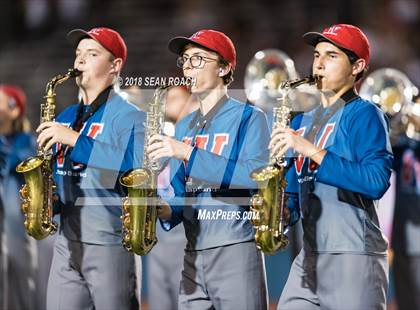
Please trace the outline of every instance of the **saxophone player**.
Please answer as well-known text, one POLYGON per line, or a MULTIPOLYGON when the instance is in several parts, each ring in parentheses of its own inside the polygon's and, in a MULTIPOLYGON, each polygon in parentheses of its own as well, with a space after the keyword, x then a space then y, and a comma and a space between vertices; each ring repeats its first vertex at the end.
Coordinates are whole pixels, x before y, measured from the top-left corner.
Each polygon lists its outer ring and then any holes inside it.
POLYGON ((47 309, 130 309, 137 306, 135 280, 134 256, 121 246, 120 198, 122 194, 116 186, 119 172, 141 165, 143 146, 145 114, 118 94, 117 81, 127 57, 127 47, 119 33, 109 28, 95 28, 88 31, 77 29, 70 31, 67 37, 75 47, 74 67, 81 72, 76 81, 81 97, 80 103, 70 106, 57 116, 56 122, 44 122, 37 128, 39 145, 46 149, 53 147, 55 155, 54 174, 61 202, 60 211, 61 221, 59 235, 56 240, 48 285, 47 300, 47 309))
POLYGON ((370 62, 370 49, 368 39, 360 29, 352 25, 338 24, 327 28, 321 33, 311 32, 304 35, 305 42, 314 46, 312 74, 318 75, 317 89, 321 92, 321 104, 313 110, 295 119, 292 124, 295 129, 279 128, 273 131, 270 146, 272 152, 281 156, 289 150, 297 152, 288 182, 298 192, 304 232, 303 248, 293 263, 277 309, 385 309, 388 279, 387 242, 380 229, 376 211, 377 201, 387 190, 391 173, 392 157, 385 114, 371 102, 361 99, 356 92, 355 84, 362 76, 370 62))
POLYGON ((155 160, 170 156, 171 181, 175 194, 174 198, 163 204, 158 214, 162 220, 163 229, 168 230, 183 222, 187 239, 178 302, 178 309, 267 309, 267 295, 263 257, 256 247, 252 225, 245 215, 249 207, 250 190, 258 187, 249 177, 251 171, 267 163, 267 148, 269 136, 266 118, 261 110, 228 97, 227 92, 228 85, 232 82, 236 63, 236 50, 230 38, 221 32, 213 30, 201 30, 189 37, 176 37, 169 42, 169 50, 178 55, 177 64, 183 71, 184 76, 195 80, 190 89, 193 97, 199 102, 200 108, 189 114, 176 124, 175 138, 159 135, 152 136, 147 151, 150 157, 155 160))

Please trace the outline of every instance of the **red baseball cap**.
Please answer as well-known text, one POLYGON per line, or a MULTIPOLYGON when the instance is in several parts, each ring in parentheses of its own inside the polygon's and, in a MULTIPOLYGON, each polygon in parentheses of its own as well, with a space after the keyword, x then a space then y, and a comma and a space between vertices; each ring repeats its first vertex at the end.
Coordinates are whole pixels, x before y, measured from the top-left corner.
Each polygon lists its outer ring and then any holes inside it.
POLYGON ((127 57, 127 48, 125 43, 123 39, 120 34, 116 31, 109 28, 101 27, 97 27, 99 28, 94 28, 88 31, 81 29, 75 29, 71 31, 67 34, 67 39, 72 43, 76 45, 84 38, 89 37, 95 40, 99 43, 105 48, 113 55, 117 58, 121 58, 123 61, 123 66, 125 62, 127 57))
POLYGON ((192 43, 206 48, 218 53, 221 56, 235 69, 236 65, 236 52, 235 47, 233 43, 229 37, 223 33, 215 30, 206 29, 198 31, 188 38, 179 36, 174 38, 170 40, 168 46, 169 50, 179 55, 183 52, 184 47, 188 44, 192 43))
POLYGON ((339 47, 350 51, 360 58, 364 59, 366 62, 366 66, 368 66, 370 59, 370 45, 368 39, 361 29, 355 26, 347 24, 337 24, 332 26, 325 28, 322 33, 314 32, 309 32, 303 35, 303 38, 305 42, 313 46, 315 46, 321 41, 325 40, 339 47))
POLYGON ((0 84, 0 92, 2 92, 8 96, 8 97, 13 99, 18 107, 20 111, 19 113, 19 117, 21 117, 25 112, 26 105, 27 99, 23 91, 20 87, 14 86, 15 85, 0 84))

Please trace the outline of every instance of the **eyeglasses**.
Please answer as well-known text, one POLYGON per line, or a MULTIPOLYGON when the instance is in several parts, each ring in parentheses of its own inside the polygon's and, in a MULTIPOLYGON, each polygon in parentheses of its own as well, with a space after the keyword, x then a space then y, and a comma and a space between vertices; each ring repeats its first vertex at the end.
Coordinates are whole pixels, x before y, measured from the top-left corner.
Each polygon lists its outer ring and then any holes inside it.
POLYGON ((204 64, 208 62, 214 61, 218 61, 217 59, 213 59, 211 58, 198 55, 194 55, 190 57, 184 56, 179 56, 177 59, 177 65, 179 68, 183 68, 184 64, 189 61, 190 64, 192 68, 200 68, 204 67, 204 64))

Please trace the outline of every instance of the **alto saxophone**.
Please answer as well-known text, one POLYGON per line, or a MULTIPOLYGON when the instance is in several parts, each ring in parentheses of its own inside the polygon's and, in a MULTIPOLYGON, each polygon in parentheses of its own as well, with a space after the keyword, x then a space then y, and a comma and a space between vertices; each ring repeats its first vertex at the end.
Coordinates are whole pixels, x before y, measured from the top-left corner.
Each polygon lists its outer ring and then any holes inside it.
MULTIPOLYGON (((16 171, 24 175, 25 183, 20 190, 21 206, 22 211, 25 217, 24 225, 26 230, 29 235, 38 240, 43 239, 55 233, 57 229, 57 225, 53 220, 53 196, 56 186, 53 180, 52 160, 53 155, 51 150, 45 151, 39 145, 36 156, 30 157, 23 161, 16 167, 16 171)), ((55 116, 55 99, 56 95, 55 90, 56 86, 71 78, 76 77, 82 73, 76 69, 69 69, 67 73, 63 75, 57 75, 47 83, 44 97, 46 100, 41 106, 41 123, 53 121, 55 116)))
MULTIPOLYGON (((143 162, 143 168, 132 169, 127 171, 122 174, 119 180, 120 184, 127 189, 128 195, 123 199, 122 208, 122 214, 123 244, 126 249, 138 255, 146 255, 153 247, 157 242, 156 232, 157 208, 159 200, 157 190, 157 177, 161 167, 160 162, 150 160, 144 151, 143 162)), ((151 137, 156 134, 161 134, 163 130, 164 118, 164 101, 161 99, 163 91, 168 86, 162 86, 155 90, 152 101, 149 105, 149 110, 147 113, 145 126, 146 130, 144 146, 145 144, 145 149, 151 137)))
MULTIPOLYGON (((284 156, 278 157, 273 154, 270 158, 270 165, 255 170, 251 173, 251 177, 258 185, 258 194, 253 195, 251 199, 251 209, 256 216, 251 221, 256 230, 255 235, 255 241, 258 249, 267 254, 271 255, 280 250, 285 248, 288 244, 288 239, 285 233, 286 220, 284 214, 284 209, 287 203, 287 195, 285 191, 287 184, 285 177, 287 170, 287 162, 284 156)), ((306 83, 313 84, 318 80, 318 76, 310 76, 302 79, 288 80, 283 82, 280 86, 283 95, 278 106, 273 108, 273 130, 278 127, 289 127, 291 108, 287 101, 288 91, 306 83)))

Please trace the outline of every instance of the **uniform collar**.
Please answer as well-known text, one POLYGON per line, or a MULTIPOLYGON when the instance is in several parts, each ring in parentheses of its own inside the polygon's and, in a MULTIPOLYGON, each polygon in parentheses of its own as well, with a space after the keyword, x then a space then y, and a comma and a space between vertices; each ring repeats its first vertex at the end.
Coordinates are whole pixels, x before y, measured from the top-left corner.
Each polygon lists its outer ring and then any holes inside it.
POLYGON ((229 99, 228 96, 224 95, 218 101, 208 112, 207 114, 203 116, 200 109, 197 110, 193 118, 190 122, 189 125, 189 129, 191 129, 195 126, 200 129, 203 129, 207 124, 211 122, 212 119, 217 113, 228 99, 229 99))

